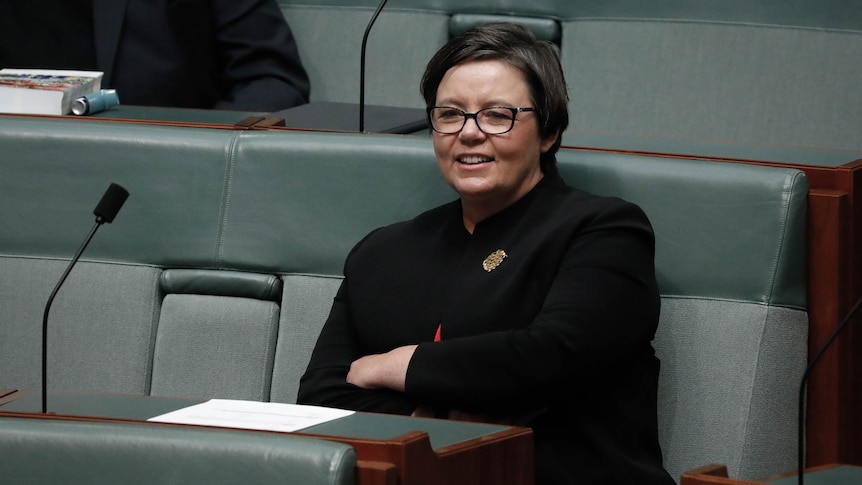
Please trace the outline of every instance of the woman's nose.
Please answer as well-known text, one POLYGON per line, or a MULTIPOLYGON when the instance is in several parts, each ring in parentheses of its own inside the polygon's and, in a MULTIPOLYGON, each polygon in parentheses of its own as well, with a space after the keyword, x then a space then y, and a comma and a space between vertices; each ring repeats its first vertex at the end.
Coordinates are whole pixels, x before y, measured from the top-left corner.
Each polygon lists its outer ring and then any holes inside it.
POLYGON ((460 133, 462 137, 474 138, 481 137, 485 136, 485 134, 479 127, 476 117, 471 117, 466 119, 463 127, 460 133))

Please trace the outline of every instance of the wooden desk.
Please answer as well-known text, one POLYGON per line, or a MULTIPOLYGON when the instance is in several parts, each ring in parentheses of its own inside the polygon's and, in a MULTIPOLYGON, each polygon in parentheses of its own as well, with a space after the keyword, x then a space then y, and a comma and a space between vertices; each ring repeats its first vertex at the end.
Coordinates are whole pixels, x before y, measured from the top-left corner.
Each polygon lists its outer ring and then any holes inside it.
MULTIPOLYGON (((228 129, 263 129, 282 128, 291 130, 357 132, 359 122, 358 105, 352 103, 313 102, 271 113, 263 112, 125 105, 118 105, 108 110, 85 116, 63 115, 42 115, 3 113, 4 116, 64 118, 71 120, 101 121, 228 129)), ((429 135, 429 127, 425 109, 376 105, 365 105, 366 132, 429 135)))
MULTIPOLYGON (((357 483, 364 485, 391 484, 416 485, 477 483, 490 484, 532 484, 534 480, 532 430, 524 428, 368 413, 356 413, 350 416, 307 428, 290 434, 337 441, 351 445, 357 453, 357 483)), ((36 389, 11 393, 0 399, 0 416, 48 419, 130 422, 155 426, 186 426, 147 422, 146 419, 201 402, 197 400, 140 396, 53 392, 48 395, 48 414, 41 415, 41 392, 36 389)))

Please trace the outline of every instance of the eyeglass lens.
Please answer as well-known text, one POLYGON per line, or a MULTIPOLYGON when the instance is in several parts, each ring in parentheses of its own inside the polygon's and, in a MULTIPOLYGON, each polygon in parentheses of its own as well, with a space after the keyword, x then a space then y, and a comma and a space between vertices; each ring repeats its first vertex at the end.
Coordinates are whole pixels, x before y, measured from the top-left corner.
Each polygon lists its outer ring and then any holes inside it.
POLYGON ((430 110, 430 118, 433 128, 437 131, 446 134, 456 133, 464 127, 468 118, 474 118, 480 130, 488 134, 501 134, 510 131, 514 124, 515 114, 513 109, 502 107, 494 107, 482 109, 475 113, 467 113, 462 110, 451 107, 435 107, 430 110))

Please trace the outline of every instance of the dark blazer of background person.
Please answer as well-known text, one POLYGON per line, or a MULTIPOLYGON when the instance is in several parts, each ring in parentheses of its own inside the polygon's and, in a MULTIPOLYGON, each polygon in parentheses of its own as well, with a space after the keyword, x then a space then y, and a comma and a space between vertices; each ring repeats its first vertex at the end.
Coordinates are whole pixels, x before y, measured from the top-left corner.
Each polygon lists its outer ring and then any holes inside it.
POLYGON ((105 73, 104 86, 116 88, 123 103, 208 108, 273 111, 308 102, 309 82, 301 63, 294 38, 275 0, 94 0, 94 27, 98 65, 105 73))
POLYGON ((309 82, 290 29, 275 0, 92 0, 92 7, 84 0, 62 0, 59 4, 52 0, 28 0, 29 4, 17 4, 18 0, 0 0, 7 17, 1 21, 0 67, 79 69, 94 69, 104 72, 102 87, 117 89, 121 104, 242 110, 271 112, 306 103, 309 95, 309 82))

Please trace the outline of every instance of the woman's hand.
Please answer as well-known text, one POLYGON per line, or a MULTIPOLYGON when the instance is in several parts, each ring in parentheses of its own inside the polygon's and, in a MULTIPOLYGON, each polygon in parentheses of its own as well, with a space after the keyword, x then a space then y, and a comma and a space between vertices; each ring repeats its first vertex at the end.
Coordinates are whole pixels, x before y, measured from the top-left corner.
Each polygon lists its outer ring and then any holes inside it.
POLYGON ((420 406, 413 411, 410 416, 412 417, 429 418, 437 418, 436 413, 434 409, 429 407, 424 406, 420 406))
POLYGON ((375 354, 362 357, 351 363, 350 369, 347 376, 347 382, 366 389, 385 388, 404 392, 407 368, 417 345, 409 345, 396 348, 383 354, 375 354))

